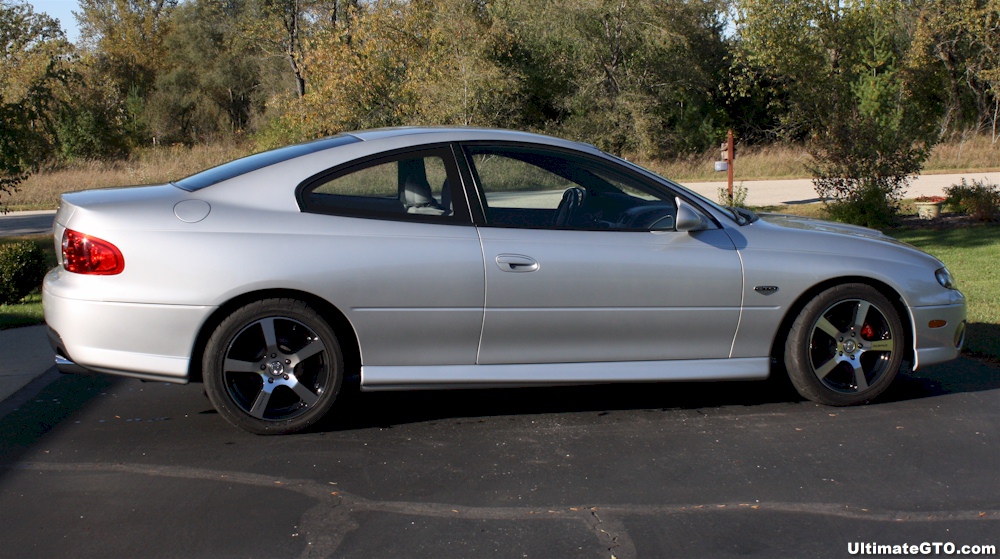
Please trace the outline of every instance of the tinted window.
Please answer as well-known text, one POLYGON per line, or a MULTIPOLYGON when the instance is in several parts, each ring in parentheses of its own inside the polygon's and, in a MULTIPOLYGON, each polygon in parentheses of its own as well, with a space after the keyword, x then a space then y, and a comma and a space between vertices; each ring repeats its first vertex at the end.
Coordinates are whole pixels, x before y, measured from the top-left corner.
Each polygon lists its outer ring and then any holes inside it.
POLYGON ((309 142, 285 147, 252 155, 201 172, 174 182, 176 186, 189 191, 195 191, 212 185, 265 167, 301 156, 331 148, 362 141, 355 137, 348 135, 340 135, 309 142))
POLYGON ((487 226, 597 230, 601 229, 626 230, 672 229, 676 211, 671 194, 654 188, 643 181, 608 164, 565 153, 532 148, 485 146, 467 146, 467 153, 483 197, 487 226))
MULTIPOLYGON (((455 176, 451 163, 450 151, 433 151, 415 153, 411 152, 377 159, 343 169, 311 181, 302 191, 303 208, 309 211, 379 217, 411 218, 434 217, 452 221, 456 213, 455 194, 462 196, 459 188, 453 189, 450 177, 455 176)), ((460 205, 460 215, 465 216, 464 205, 460 205)))

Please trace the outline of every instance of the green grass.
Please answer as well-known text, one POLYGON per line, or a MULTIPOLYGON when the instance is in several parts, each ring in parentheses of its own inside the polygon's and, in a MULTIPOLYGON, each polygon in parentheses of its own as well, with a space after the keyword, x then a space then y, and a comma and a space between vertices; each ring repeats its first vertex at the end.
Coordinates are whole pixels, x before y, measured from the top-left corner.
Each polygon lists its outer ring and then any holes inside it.
POLYGON ((43 322, 43 311, 41 295, 38 293, 29 294, 20 304, 0 305, 0 330, 22 326, 35 325, 43 322))
POLYGON ((893 237, 913 245, 943 261, 957 280, 959 288, 968 298, 968 319, 970 324, 965 349, 971 353, 984 355, 1000 360, 1000 225, 982 225, 944 230, 928 229, 899 229, 888 232, 893 237))

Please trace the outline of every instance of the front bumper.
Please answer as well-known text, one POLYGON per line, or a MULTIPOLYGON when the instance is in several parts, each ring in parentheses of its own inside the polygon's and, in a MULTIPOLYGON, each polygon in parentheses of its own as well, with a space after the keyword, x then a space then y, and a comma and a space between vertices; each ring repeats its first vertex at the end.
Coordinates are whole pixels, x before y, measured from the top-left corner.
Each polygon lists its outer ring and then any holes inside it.
POLYGON ((911 308, 911 317, 914 326, 915 340, 914 338, 915 356, 914 369, 949 361, 958 357, 965 339, 966 319, 966 305, 964 300, 960 303, 938 306, 911 308))

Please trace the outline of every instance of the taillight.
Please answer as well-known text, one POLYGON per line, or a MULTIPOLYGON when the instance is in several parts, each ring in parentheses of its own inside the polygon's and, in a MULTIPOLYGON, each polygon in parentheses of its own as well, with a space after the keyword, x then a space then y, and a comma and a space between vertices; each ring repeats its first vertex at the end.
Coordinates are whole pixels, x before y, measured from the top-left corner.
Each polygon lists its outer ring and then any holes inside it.
POLYGON ((63 233, 62 243, 63 265, 67 271, 82 274, 105 275, 113 275, 121 273, 124 269, 124 258, 119 249, 112 244, 99 238, 89 236, 67 228, 63 233))

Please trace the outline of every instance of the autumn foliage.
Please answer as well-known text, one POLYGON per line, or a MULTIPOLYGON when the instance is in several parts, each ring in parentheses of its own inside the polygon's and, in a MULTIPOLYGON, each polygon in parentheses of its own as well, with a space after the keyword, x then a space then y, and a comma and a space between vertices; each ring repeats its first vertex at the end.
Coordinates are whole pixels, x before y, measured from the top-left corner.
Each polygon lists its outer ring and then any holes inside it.
MULTIPOLYGON (((648 160, 705 153, 732 127, 742 148, 786 140, 808 146, 821 195, 838 204, 867 204, 890 218, 908 176, 919 171, 930 147, 953 134, 984 133, 998 146, 1000 131, 1000 0, 877 0, 872 2, 795 0, 201 0, 79 0, 80 41, 71 45, 55 21, 20 0, 1 0, 0 19, 8 54, 0 63, 0 198, 40 165, 126 157, 138 147, 234 143, 258 150, 349 130, 398 125, 467 125, 540 131, 591 143, 607 151, 648 160)), ((882 218, 865 210, 846 218, 874 222, 882 218)))

